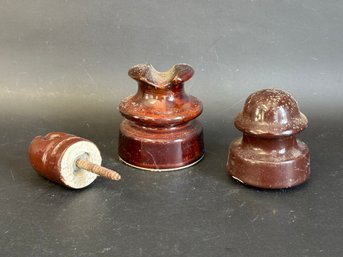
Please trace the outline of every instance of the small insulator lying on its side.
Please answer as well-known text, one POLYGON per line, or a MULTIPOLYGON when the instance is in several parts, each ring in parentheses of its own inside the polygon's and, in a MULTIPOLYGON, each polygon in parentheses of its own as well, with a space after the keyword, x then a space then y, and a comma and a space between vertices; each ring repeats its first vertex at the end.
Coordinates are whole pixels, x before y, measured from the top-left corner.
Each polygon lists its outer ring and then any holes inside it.
POLYGON ((38 136, 34 138, 29 147, 29 157, 32 167, 42 176, 50 180, 70 188, 79 189, 86 187, 92 183, 96 179, 98 175, 114 180, 120 180, 121 176, 116 172, 101 166, 102 158, 99 150, 93 142, 83 138, 61 132, 52 132, 44 136, 38 136))

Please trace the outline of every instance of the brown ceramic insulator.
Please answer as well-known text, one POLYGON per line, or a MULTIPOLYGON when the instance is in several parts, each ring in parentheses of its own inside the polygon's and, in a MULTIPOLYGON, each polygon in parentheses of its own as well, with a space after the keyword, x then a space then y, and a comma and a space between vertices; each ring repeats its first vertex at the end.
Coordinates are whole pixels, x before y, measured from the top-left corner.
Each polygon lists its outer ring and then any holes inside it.
POLYGON ((309 178, 310 172, 310 165, 309 150, 305 143, 296 138, 296 135, 306 128, 308 123, 307 118, 299 110, 298 105, 291 95, 281 90, 275 89, 264 89, 251 94, 246 101, 243 110, 235 119, 235 126, 244 133, 242 137, 232 142, 229 148, 229 153, 227 167, 230 175, 234 178, 243 183, 260 188, 273 189, 289 188, 303 183, 309 178))
POLYGON ((165 72, 158 72, 151 65, 145 64, 133 66, 129 71, 129 76, 138 82, 138 90, 136 94, 125 99, 120 104, 119 109, 121 113, 125 118, 120 127, 119 144, 119 156, 122 161, 129 165, 142 169, 162 171, 184 168, 194 164, 201 159, 204 153, 202 126, 195 118, 201 114, 202 110, 202 104, 198 99, 185 93, 184 88, 184 82, 190 79, 195 71, 187 64, 178 64, 174 66, 169 70, 165 72))
POLYGON ((89 185, 100 175, 116 180, 120 179, 120 175, 115 172, 100 166, 102 161, 100 152, 94 143, 88 140, 72 135, 60 132, 53 132, 43 136, 38 136, 34 138, 29 147, 29 156, 32 167, 42 176, 50 180, 68 187, 77 189, 85 187, 89 185))

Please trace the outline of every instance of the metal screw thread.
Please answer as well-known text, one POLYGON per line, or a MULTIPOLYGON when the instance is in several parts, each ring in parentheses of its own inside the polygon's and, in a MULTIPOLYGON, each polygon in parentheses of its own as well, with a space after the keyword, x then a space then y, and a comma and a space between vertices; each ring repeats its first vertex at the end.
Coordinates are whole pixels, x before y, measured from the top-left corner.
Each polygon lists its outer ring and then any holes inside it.
POLYGON ((103 177, 113 180, 120 180, 121 178, 120 174, 115 171, 112 170, 98 165, 90 162, 87 160, 82 159, 78 159, 76 162, 76 166, 81 169, 83 169, 96 174, 103 177))

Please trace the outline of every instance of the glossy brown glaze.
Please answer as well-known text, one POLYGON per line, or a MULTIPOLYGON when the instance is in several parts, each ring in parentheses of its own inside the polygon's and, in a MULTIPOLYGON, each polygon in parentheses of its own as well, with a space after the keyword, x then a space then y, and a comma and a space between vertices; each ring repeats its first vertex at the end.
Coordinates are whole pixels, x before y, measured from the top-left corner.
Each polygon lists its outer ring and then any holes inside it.
POLYGON ((120 104, 119 109, 121 113, 125 118, 120 127, 119 142, 119 155, 122 161, 132 166, 143 169, 154 170, 172 170, 185 167, 198 161, 204 155, 204 150, 202 129, 201 124, 194 119, 202 113, 202 105, 200 101, 194 97, 186 94, 184 90, 184 82, 190 79, 195 71, 187 64, 180 64, 173 66, 168 72, 158 72, 150 65, 143 64, 132 67, 128 72, 129 76, 138 81, 138 90, 136 94, 125 99, 120 104))
POLYGON ((101 159, 100 152, 93 143, 83 138, 60 132, 52 132, 44 136, 38 136, 34 138, 29 147, 29 157, 32 167, 42 176, 50 180, 68 187, 75 188, 82 188, 87 186, 95 180, 96 175, 81 169, 77 169, 76 162, 79 159, 89 159, 97 164, 101 164, 101 159))
POLYGON ((298 185, 304 182, 308 179, 310 174, 309 157, 309 151, 305 143, 294 137, 307 127, 308 122, 306 117, 301 113, 295 100, 287 93, 281 90, 273 89, 264 89, 256 92, 249 96, 246 101, 243 110, 235 119, 235 126, 243 132, 243 137, 232 142, 229 148, 229 153, 227 166, 230 175, 241 182, 252 186, 269 189, 274 189, 287 188, 298 185))
POLYGON ((34 138, 30 145, 29 150, 29 157, 32 167, 42 176, 50 180, 60 184, 64 184, 61 178, 60 169, 61 159, 65 151, 68 147, 74 143, 82 140, 81 138, 64 133, 60 132, 52 132, 44 136, 38 136, 34 138))

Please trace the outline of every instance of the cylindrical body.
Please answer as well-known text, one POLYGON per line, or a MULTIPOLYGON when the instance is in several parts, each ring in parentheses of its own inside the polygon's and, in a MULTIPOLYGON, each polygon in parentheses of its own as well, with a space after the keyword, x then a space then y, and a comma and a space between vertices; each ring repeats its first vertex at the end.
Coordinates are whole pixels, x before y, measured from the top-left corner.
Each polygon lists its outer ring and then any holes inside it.
POLYGON ((37 173, 50 180, 68 187, 77 189, 85 187, 89 185, 96 179, 97 175, 82 169, 79 169, 76 165, 76 160, 81 159, 86 159, 93 163, 100 165, 102 160, 101 157, 100 152, 94 143, 82 138, 72 135, 60 132, 53 132, 43 136, 38 136, 34 138, 29 147, 29 156, 32 167, 37 171, 37 173))
POLYGON ((275 139, 265 139, 244 135, 243 137, 232 142, 229 148, 229 160, 227 165, 231 176, 241 182, 252 186, 269 189, 289 188, 303 183, 309 178, 310 172, 310 167, 309 150, 306 144, 292 136, 275 139))
POLYGON ((202 128, 199 122, 195 121, 192 121, 184 125, 175 127, 153 128, 141 127, 132 122, 125 119, 120 126, 119 145, 119 154, 121 159, 129 165, 142 169, 153 170, 174 170, 180 168, 184 168, 193 164, 203 156, 203 137, 202 128))

